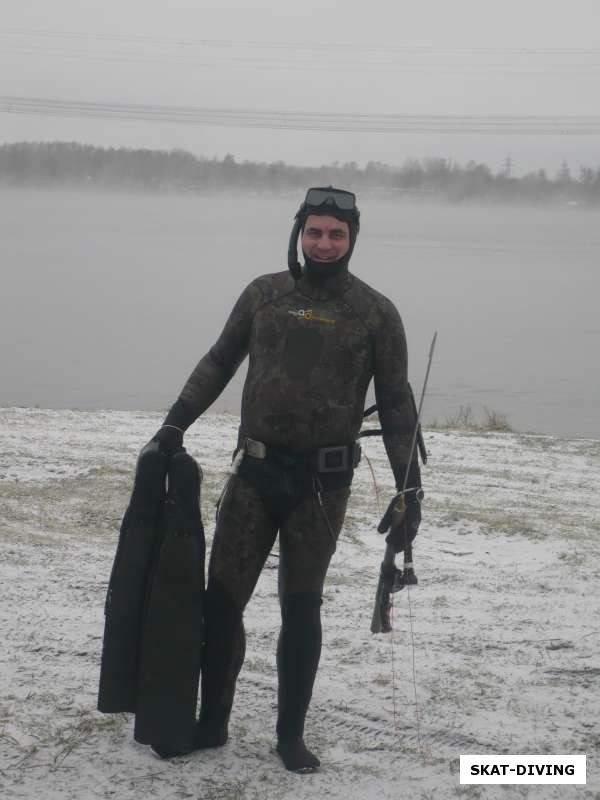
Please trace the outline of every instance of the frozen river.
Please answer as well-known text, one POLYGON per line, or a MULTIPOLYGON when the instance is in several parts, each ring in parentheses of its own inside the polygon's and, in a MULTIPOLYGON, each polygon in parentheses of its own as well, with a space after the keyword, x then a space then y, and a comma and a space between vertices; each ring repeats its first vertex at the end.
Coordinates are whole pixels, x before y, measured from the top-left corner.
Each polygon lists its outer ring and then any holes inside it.
MULTIPOLYGON (((301 196, 164 196, 4 190, 0 192, 0 357, 2 364, 0 405, 78 408, 160 409, 170 405, 195 362, 213 342, 242 287, 258 274, 284 269, 289 229, 301 196)), ((360 200, 362 228, 352 265, 352 271, 395 301, 403 317, 409 341, 411 381, 420 386, 431 334, 440 331, 425 417, 442 420, 469 404, 477 417, 485 406, 507 415, 516 429, 573 436, 600 436, 600 373, 598 369, 600 272, 600 229, 597 212, 573 208, 520 208, 406 204, 365 197, 360 200)), ((242 375, 238 375, 214 408, 238 410, 242 375)))

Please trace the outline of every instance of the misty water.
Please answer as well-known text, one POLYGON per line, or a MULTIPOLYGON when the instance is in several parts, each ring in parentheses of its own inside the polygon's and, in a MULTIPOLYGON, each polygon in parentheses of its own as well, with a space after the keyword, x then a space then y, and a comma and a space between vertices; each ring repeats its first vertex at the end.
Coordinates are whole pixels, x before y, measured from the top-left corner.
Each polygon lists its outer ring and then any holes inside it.
MULTIPOLYGON (((191 369, 214 341, 241 289, 256 275, 285 269, 288 235, 300 195, 233 195, 195 196, 106 194, 64 191, 4 190, 0 192, 0 350, 1 358, 0 405, 78 408, 162 409, 171 405, 191 369)), ((364 197, 360 199, 362 226, 351 270, 395 301, 407 330, 411 382, 419 392, 432 333, 439 332, 424 418, 442 421, 469 405, 477 418, 485 407, 506 415, 515 429, 575 436, 600 436, 600 320, 597 308, 600 291, 600 229, 597 212, 576 208, 530 208, 417 204, 364 197)), ((212 408, 238 411, 244 367, 212 408)))

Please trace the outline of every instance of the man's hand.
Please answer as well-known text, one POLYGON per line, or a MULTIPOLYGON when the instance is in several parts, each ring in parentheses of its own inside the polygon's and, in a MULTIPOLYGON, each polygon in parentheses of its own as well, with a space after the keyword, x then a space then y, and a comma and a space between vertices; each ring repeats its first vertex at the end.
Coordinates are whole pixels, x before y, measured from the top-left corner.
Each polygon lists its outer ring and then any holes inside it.
POLYGON ((168 457, 172 455, 183 447, 183 431, 175 426, 169 425, 163 425, 150 441, 159 443, 160 450, 168 457))
POLYGON ((150 441, 159 443, 160 449, 168 458, 182 448, 184 433, 199 415, 192 409, 179 397, 169 411, 161 427, 150 441))
POLYGON ((392 545, 395 553, 401 552, 412 543, 417 533, 421 519, 421 510, 420 503, 424 495, 422 489, 408 491, 405 496, 400 492, 391 501, 378 527, 378 533, 388 533, 385 542, 392 545))

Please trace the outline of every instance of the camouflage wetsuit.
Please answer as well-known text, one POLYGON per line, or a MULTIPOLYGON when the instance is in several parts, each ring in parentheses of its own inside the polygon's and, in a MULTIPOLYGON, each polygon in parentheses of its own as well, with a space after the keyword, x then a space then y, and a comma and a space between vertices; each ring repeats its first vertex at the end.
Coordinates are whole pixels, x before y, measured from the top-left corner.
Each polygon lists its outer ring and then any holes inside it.
POLYGON ((327 282, 312 283, 305 274, 296 284, 287 271, 256 278, 241 294, 218 340, 193 371, 175 404, 190 411, 184 427, 211 405, 248 354, 248 372, 243 392, 239 446, 249 437, 269 445, 275 458, 262 462, 245 455, 238 475, 232 476, 220 508, 210 561, 206 605, 206 644, 202 678, 201 723, 226 726, 233 699, 236 679, 244 658, 243 612, 279 531, 282 626, 278 647, 279 707, 277 730, 280 741, 301 736, 320 655, 321 640, 320 603, 325 576, 344 518, 353 471, 319 474, 323 507, 315 490, 313 452, 324 446, 352 445, 361 427, 366 390, 373 377, 385 447, 398 484, 404 473, 415 418, 408 395, 406 343, 401 318, 391 302, 344 269, 327 282))

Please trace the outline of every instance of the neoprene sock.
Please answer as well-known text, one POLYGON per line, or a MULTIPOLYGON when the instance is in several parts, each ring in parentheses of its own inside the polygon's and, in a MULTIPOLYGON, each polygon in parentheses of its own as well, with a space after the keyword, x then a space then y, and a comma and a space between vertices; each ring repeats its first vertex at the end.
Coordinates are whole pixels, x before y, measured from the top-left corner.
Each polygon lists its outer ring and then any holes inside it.
POLYGON ((320 761, 315 754, 308 750, 302 738, 286 741, 278 741, 277 750, 286 768, 291 771, 305 773, 316 771, 320 765, 320 761))
POLYGON ((318 592, 307 592, 284 595, 281 602, 282 626, 277 649, 277 661, 279 682, 277 731, 278 741, 277 750, 287 769, 297 771, 315 769, 319 766, 319 759, 307 749, 303 740, 304 721, 311 699, 313 686, 320 658, 322 635, 320 617, 321 596, 318 592))

